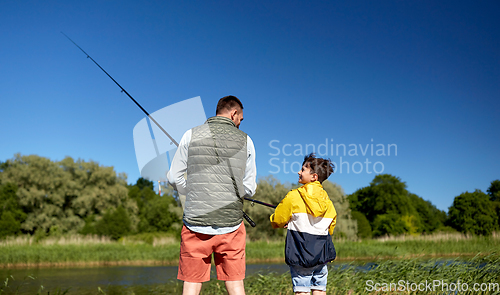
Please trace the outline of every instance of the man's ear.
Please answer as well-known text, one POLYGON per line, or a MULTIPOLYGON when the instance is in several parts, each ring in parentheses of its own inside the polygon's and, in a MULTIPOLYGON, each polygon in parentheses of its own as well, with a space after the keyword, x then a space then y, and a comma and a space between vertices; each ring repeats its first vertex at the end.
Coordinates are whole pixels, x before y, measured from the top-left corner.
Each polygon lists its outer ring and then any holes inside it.
POLYGON ((238 111, 237 109, 233 109, 232 111, 231 109, 230 115, 231 119, 235 119, 234 118, 236 115, 238 111))

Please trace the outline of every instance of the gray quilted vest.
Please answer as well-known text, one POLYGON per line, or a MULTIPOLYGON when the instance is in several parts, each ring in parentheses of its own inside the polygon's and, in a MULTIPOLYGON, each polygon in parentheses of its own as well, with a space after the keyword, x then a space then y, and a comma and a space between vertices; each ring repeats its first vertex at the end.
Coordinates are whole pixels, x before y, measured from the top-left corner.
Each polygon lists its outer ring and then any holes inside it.
POLYGON ((242 210, 245 191, 243 185, 243 178, 245 173, 247 154, 247 135, 236 127, 233 121, 228 118, 217 116, 208 119, 205 124, 193 128, 188 151, 187 174, 187 194, 184 213, 184 220, 194 226, 211 226, 226 227, 238 225, 242 222, 243 216, 242 210))

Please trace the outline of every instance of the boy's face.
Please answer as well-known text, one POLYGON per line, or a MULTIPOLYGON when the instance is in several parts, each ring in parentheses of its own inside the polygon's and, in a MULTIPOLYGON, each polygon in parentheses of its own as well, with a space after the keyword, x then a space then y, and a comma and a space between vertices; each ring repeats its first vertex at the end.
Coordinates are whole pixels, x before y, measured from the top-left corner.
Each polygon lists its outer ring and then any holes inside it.
POLYGON ((314 174, 307 163, 303 165, 301 170, 298 172, 299 178, 299 183, 304 184, 318 180, 318 176, 315 172, 314 174))

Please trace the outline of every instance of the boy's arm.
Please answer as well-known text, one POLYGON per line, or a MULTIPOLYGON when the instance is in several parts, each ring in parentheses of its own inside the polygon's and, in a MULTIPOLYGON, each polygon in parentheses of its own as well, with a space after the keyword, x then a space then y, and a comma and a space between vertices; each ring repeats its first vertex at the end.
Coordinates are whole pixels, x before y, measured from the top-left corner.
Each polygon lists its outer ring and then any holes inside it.
POLYGON ((329 234, 332 235, 333 235, 334 229, 336 225, 336 221, 337 215, 336 211, 332 203, 332 211, 333 219, 330 225, 329 230, 329 234))
POLYGON ((336 217, 338 216, 335 216, 331 224, 330 223, 329 231, 330 235, 333 235, 334 229, 336 225, 336 217))
POLYGON ((288 223, 292 215, 292 204, 290 194, 291 192, 287 194, 287 195, 280 203, 276 208, 274 213, 270 217, 271 224, 273 228, 284 228, 288 223))

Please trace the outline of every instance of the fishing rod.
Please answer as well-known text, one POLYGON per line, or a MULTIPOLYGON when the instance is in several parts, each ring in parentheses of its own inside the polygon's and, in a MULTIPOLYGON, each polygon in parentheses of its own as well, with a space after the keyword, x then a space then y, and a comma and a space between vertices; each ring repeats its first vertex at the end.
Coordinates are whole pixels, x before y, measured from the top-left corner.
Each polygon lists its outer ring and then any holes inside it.
MULTIPOLYGON (((103 68, 88 54, 68 36, 62 32, 61 33, 78 48, 93 62, 120 88, 122 92, 126 94, 148 117, 154 122, 171 141, 173 143, 178 147, 179 145, 167 132, 138 102, 111 76, 107 71, 103 68)), ((256 226, 255 222, 243 211, 243 216, 252 227, 256 226)), ((250 200, 253 202, 273 207, 273 206, 259 201, 250 199, 245 197, 245 199, 250 200)))
POLYGON ((254 202, 255 203, 266 206, 271 208, 275 208, 278 206, 270 204, 264 202, 249 198, 250 197, 244 197, 244 199, 253 202, 251 203, 252 207, 254 202))
POLYGON ((105 70, 88 54, 78 45, 68 36, 62 32, 61 33, 67 38, 77 47, 92 61, 114 82, 121 90, 124 93, 146 114, 165 134, 177 147, 179 145, 178 144, 162 127, 141 105, 116 81, 109 73, 105 70))

